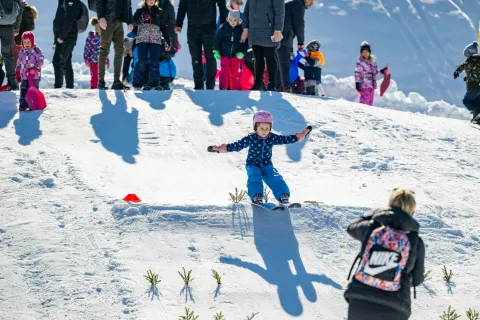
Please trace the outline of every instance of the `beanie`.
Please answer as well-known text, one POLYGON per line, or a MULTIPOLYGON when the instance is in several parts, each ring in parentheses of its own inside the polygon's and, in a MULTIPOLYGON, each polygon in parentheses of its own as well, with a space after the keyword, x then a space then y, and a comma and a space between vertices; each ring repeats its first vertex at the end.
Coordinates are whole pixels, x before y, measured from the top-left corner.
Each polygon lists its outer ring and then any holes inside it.
POLYGON ((367 41, 363 41, 361 44, 360 53, 361 53, 365 50, 367 50, 370 54, 371 52, 371 48, 368 42, 367 41))
POLYGON ((478 48, 478 42, 474 41, 473 43, 465 47, 464 52, 464 56, 467 58, 469 58, 475 54, 477 54, 479 53, 478 48))
POLYGON ((240 11, 233 11, 233 10, 229 12, 228 17, 229 18, 231 18, 241 21, 240 11))
POLYGON ((32 45, 32 47, 35 47, 35 38, 33 32, 29 31, 25 32, 24 32, 22 36, 22 47, 24 47, 23 42, 25 39, 29 39, 31 41, 32 45))

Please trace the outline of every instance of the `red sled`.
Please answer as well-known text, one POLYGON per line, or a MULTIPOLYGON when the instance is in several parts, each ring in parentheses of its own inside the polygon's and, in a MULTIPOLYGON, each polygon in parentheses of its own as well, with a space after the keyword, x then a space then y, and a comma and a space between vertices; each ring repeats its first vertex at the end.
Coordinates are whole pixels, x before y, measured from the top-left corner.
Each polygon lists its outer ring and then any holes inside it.
POLYGON ((252 72, 250 71, 242 60, 241 65, 241 70, 238 77, 238 90, 246 91, 247 90, 251 90, 254 84, 254 76, 252 72))
POLYGON ((29 109, 34 110, 44 110, 47 106, 47 104, 44 96, 42 92, 34 86, 33 76, 29 76, 28 78, 29 84, 29 88, 26 94, 25 98, 28 105, 29 109))
POLYGON ((5 86, 0 86, 0 92, 8 91, 8 85, 3 85, 5 86))
POLYGON ((384 78, 380 88, 380 96, 383 96, 384 94, 387 90, 389 86, 391 78, 391 74, 390 73, 386 73, 384 76, 384 78))

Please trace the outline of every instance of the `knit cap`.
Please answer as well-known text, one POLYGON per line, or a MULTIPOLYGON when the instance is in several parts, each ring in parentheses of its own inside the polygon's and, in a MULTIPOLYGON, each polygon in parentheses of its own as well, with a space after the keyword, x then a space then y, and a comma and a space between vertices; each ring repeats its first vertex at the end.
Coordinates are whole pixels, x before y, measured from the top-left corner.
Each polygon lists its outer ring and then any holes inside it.
POLYGON ((28 31, 26 32, 24 32, 22 36, 22 47, 24 47, 23 41, 26 39, 29 39, 31 41, 32 47, 32 48, 35 47, 35 37, 33 33, 34 32, 28 31))
POLYGON ((465 47, 464 52, 464 56, 467 58, 469 58, 475 54, 477 54, 479 53, 478 48, 478 42, 474 41, 473 43, 465 47))
POLYGON ((370 53, 371 53, 371 49, 370 45, 367 41, 363 41, 361 44, 360 53, 361 53, 365 50, 366 50, 370 53))
POLYGON ((228 18, 231 18, 241 21, 240 12, 238 11, 233 11, 233 10, 229 12, 228 18))

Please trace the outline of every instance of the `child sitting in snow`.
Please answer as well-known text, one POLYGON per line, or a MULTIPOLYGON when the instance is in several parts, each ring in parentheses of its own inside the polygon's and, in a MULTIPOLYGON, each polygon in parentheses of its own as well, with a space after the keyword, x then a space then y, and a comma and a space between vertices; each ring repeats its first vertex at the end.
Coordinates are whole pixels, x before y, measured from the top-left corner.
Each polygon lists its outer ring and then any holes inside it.
POLYGON ((374 97, 375 90, 377 86, 376 78, 379 73, 383 74, 388 73, 388 66, 378 71, 378 68, 374 58, 371 54, 371 48, 367 41, 361 43, 360 55, 357 60, 355 71, 355 75, 356 89, 360 96, 360 103, 369 105, 373 105, 374 97))
POLYGON ((25 97, 30 85, 28 78, 31 77, 33 78, 32 84, 38 89, 41 78, 41 68, 44 63, 44 56, 42 50, 36 46, 34 34, 28 31, 22 35, 22 49, 19 54, 16 66, 16 80, 20 85, 20 103, 19 110, 24 111, 29 108, 25 97))
POLYGON ((316 40, 312 40, 307 46, 307 53, 305 57, 304 56, 305 62, 304 64, 300 62, 298 64, 299 67, 304 70, 306 93, 308 95, 319 95, 319 89, 321 82, 321 75, 322 67, 325 63, 324 55, 320 51, 320 42, 316 40))
POLYGON ((243 59, 247 49, 247 42, 242 43, 240 40, 243 30, 241 24, 242 22, 239 11, 230 11, 226 22, 220 29, 217 34, 216 44, 215 45, 214 56, 217 60, 221 60, 221 67, 219 83, 220 90, 237 90, 238 86, 238 79, 241 60, 243 59))
POLYGON ((310 130, 308 127, 301 132, 291 135, 278 135, 271 132, 273 123, 273 117, 268 111, 259 111, 254 114, 253 121, 254 129, 255 133, 251 134, 232 144, 223 144, 219 146, 214 146, 211 150, 222 153, 239 151, 249 146, 246 167, 248 177, 247 186, 249 196, 254 203, 259 204, 263 203, 263 180, 272 191, 275 198, 281 203, 288 203, 290 195, 289 189, 283 178, 273 166, 271 158, 272 156, 272 149, 274 145, 288 144, 303 141, 310 130))
MULTIPOLYGON (((100 37, 100 31, 99 20, 96 18, 92 18, 90 21, 90 25, 94 27, 95 31, 89 32, 84 49, 84 61, 86 66, 90 69, 91 79, 91 89, 98 89, 98 74, 99 70, 98 63, 99 53, 101 44, 100 37)), ((108 57, 106 59, 106 66, 108 70, 110 63, 108 57)))

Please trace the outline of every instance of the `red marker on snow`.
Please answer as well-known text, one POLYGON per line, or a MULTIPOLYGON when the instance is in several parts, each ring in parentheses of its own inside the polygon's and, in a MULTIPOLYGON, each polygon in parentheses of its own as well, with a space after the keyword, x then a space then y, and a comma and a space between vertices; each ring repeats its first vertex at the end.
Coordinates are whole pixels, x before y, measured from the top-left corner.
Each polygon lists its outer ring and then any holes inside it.
POLYGON ((141 202, 140 198, 135 194, 129 194, 123 198, 124 201, 129 202, 137 202, 135 203, 141 202))

